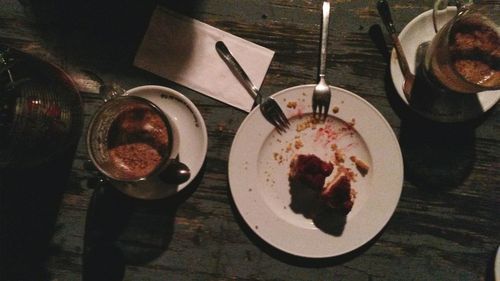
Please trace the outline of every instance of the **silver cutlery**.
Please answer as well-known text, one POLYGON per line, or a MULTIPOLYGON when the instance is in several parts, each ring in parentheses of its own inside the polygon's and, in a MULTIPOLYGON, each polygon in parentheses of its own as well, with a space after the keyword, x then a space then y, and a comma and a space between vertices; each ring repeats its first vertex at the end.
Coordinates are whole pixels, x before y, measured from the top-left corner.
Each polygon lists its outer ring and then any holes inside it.
POLYGON ((377 3, 377 8, 383 22, 385 26, 391 37, 398 59, 399 64, 405 80, 403 86, 403 92, 407 100, 410 101, 411 96, 411 92, 415 81, 415 75, 411 71, 409 67, 408 62, 401 44, 395 29, 390 10, 388 2, 385 0, 379 0, 377 3))
POLYGON ((262 113, 266 120, 276 127, 279 133, 285 132, 289 127, 290 124, 287 118, 278 104, 272 97, 262 97, 262 96, 258 88, 253 84, 248 76, 240 65, 233 56, 227 47, 221 40, 216 43, 216 49, 232 71, 239 79, 255 100, 254 106, 259 105, 261 113, 262 113))
POLYGON ((320 63, 318 73, 318 83, 315 87, 313 93, 312 101, 313 113, 313 117, 316 118, 318 113, 324 120, 328 116, 328 112, 330 104, 331 97, 331 93, 330 88, 325 79, 326 71, 326 57, 327 51, 328 31, 330 11, 330 3, 324 0, 322 8, 322 24, 320 44, 320 63))

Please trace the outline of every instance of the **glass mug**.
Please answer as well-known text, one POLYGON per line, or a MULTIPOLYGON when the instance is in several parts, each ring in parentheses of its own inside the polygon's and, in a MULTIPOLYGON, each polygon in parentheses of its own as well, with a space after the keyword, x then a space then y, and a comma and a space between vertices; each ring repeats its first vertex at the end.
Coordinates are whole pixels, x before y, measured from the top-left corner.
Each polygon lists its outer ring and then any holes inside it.
POLYGON ((425 54, 424 61, 424 72, 432 80, 436 81, 446 89, 457 93, 476 93, 484 91, 500 89, 500 2, 496 0, 491 1, 457 1, 457 14, 439 30, 436 28, 440 10, 444 9, 448 4, 448 0, 437 0, 434 5, 433 16, 433 23, 437 32, 425 54))
POLYGON ((87 147, 90 158, 97 169, 118 189, 130 196, 143 199, 158 199, 170 195, 177 185, 188 180, 190 175, 188 168, 177 160, 179 151, 179 138, 178 129, 174 121, 169 118, 166 113, 150 100, 134 95, 115 96, 111 95, 96 112, 90 122, 87 133, 87 147))
POLYGON ((0 168, 12 168, 19 169, 30 168, 50 162, 58 155, 64 154, 68 149, 78 142, 82 132, 83 124, 83 108, 80 94, 71 78, 62 69, 55 65, 27 53, 4 46, 0 44, 0 168))

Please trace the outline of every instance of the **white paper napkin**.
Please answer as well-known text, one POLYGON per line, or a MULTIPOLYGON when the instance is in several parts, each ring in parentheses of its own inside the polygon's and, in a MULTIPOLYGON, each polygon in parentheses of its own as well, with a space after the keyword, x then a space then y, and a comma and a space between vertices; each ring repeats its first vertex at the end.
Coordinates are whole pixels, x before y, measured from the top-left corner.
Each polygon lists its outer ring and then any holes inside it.
POLYGON ((234 75, 216 51, 215 43, 220 40, 224 42, 255 85, 260 88, 273 56, 273 51, 196 20, 171 11, 162 7, 157 7, 153 14, 148 28, 134 60, 134 65, 223 102, 248 112, 253 104, 253 99, 238 79, 234 75))

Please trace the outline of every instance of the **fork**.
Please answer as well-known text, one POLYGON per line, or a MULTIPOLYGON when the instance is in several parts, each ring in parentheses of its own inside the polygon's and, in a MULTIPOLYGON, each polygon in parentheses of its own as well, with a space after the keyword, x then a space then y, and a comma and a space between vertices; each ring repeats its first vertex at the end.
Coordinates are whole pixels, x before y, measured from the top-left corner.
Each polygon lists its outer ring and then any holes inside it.
POLYGON ((329 1, 323 1, 322 18, 322 26, 320 44, 320 62, 318 74, 318 83, 315 87, 313 93, 312 99, 313 115, 314 118, 317 118, 318 113, 320 118, 323 113, 323 119, 327 118, 330 104, 331 96, 331 91, 329 86, 326 82, 325 78, 326 70, 326 57, 327 49, 328 31, 330 11, 330 5, 329 1))
POLYGON ((260 110, 266 120, 276 127, 277 130, 280 134, 284 132, 289 128, 290 124, 287 118, 278 104, 272 97, 262 97, 262 96, 258 88, 253 84, 248 76, 240 65, 233 56, 227 47, 221 40, 216 43, 216 49, 221 57, 222 57, 232 71, 240 80, 255 100, 253 108, 257 105, 259 105, 260 110))

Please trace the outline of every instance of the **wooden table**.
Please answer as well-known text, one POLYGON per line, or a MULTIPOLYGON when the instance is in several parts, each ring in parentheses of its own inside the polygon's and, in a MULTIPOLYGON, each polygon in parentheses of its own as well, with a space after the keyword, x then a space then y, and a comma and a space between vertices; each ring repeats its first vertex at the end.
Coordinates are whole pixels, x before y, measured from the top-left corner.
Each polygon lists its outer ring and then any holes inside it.
MULTIPOLYGON (((84 101, 85 123, 100 104, 96 84, 82 73, 89 70, 126 88, 149 84, 163 85, 179 90, 195 103, 206 121, 208 132, 208 153, 203 170, 194 185, 177 196, 156 202, 140 202, 125 197, 112 189, 104 189, 99 205, 91 200, 94 175, 84 168, 88 158, 83 138, 73 151, 47 165, 26 170, 2 169, 0 176, 0 219, 0 280, 81 280, 85 237, 100 240, 100 248, 86 259, 89 280, 99 280, 108 274, 124 280, 474 280, 493 280, 493 260, 500 241, 499 198, 500 113, 496 107, 478 120, 461 124, 447 125, 427 121, 411 112, 401 101, 394 88, 388 70, 388 51, 391 46, 380 41, 381 22, 375 7, 376 1, 334 1, 330 29, 327 77, 332 84, 354 92, 373 104, 389 122, 399 139, 405 162, 405 179, 401 198, 393 217, 379 235, 358 250, 339 257, 315 260, 291 256, 269 246, 254 234, 237 213, 230 195, 227 172, 228 157, 234 134, 247 114, 241 111, 132 66, 132 60, 157 1, 0 0, 0 43, 30 53, 59 65, 71 75, 78 85, 84 101), (85 231, 87 211, 92 201, 95 217, 90 228, 85 231)), ((203 1, 163 1, 159 4, 276 51, 262 88, 266 96, 290 86, 315 83, 320 21, 320 1, 224 1, 207 0, 203 1)), ((414 17, 430 8, 429 2, 393 0, 391 4, 396 27, 400 30, 414 17)))

